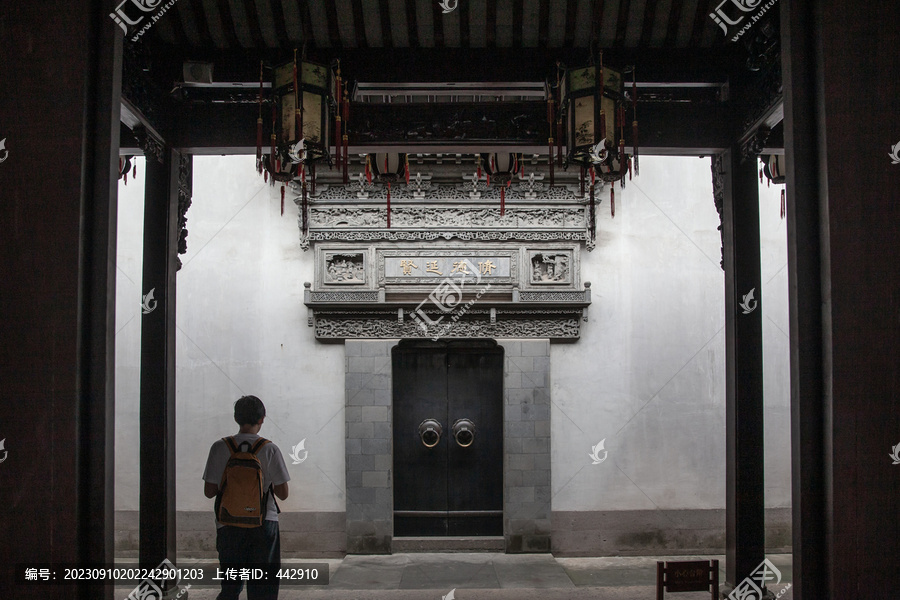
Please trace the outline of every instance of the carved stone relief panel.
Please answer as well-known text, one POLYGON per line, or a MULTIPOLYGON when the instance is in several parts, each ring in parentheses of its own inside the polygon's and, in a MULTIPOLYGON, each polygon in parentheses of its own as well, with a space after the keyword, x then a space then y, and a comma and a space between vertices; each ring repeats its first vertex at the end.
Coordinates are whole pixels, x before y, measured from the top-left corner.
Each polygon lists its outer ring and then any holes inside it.
POLYGON ((347 251, 345 252, 324 252, 324 259, 323 283, 327 285, 360 285, 366 283, 366 251, 347 251))
POLYGON ((528 256, 530 283, 534 285, 570 285, 573 281, 572 269, 573 269, 572 251, 568 250, 560 251, 529 251, 528 256))

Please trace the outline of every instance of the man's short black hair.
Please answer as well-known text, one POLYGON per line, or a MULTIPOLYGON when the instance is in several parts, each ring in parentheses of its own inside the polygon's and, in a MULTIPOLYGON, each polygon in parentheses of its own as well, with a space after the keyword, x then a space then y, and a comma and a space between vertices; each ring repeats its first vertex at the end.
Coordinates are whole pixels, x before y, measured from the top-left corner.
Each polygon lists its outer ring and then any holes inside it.
POLYGON ((258 397, 252 395, 248 395, 242 397, 234 403, 234 419, 239 426, 246 425, 257 425, 261 419, 266 416, 266 412, 264 404, 258 397))

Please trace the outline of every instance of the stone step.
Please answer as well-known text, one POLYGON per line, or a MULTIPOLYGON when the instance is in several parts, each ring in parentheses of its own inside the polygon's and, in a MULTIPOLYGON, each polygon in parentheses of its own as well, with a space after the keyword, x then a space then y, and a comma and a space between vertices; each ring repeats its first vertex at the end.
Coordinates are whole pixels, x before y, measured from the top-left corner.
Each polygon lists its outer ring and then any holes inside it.
POLYGON ((427 537, 394 537, 392 544, 392 553, 439 552, 505 552, 505 540, 503 536, 455 536, 439 537, 429 536, 427 537))

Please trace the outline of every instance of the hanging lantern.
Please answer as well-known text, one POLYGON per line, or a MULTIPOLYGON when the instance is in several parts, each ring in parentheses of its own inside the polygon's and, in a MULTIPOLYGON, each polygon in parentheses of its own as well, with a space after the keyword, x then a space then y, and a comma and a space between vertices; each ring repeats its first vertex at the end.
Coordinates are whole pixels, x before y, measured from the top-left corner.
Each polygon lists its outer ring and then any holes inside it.
POLYGON ((786 182, 786 161, 784 155, 772 155, 759 157, 763 163, 763 172, 768 179, 770 183, 778 184, 782 184, 786 182))
POLYGON ((331 71, 327 66, 303 60, 298 60, 295 53, 294 60, 274 68, 273 93, 274 97, 273 140, 274 159, 265 163, 273 179, 283 182, 303 178, 306 166, 319 162, 333 163, 329 145, 333 137, 332 129, 334 125, 331 117, 332 91, 331 71))
POLYGON ((500 212, 501 217, 505 215, 505 198, 506 190, 519 172, 519 168, 524 168, 524 162, 521 154, 505 153, 480 154, 481 161, 485 168, 487 179, 489 183, 493 182, 500 186, 500 193, 501 197, 500 212))
POLYGON ((625 154, 624 147, 625 112, 626 100, 621 72, 602 66, 602 53, 595 65, 579 68, 568 69, 561 83, 562 108, 567 129, 566 167, 570 164, 576 164, 587 169, 593 167, 597 177, 606 182, 621 181, 628 172, 629 156, 625 154))
POLYGON ((407 153, 375 153, 367 155, 366 170, 366 176, 369 181, 376 180, 384 184, 387 191, 387 228, 391 227, 391 190, 392 184, 402 180, 409 184, 409 167, 407 153))

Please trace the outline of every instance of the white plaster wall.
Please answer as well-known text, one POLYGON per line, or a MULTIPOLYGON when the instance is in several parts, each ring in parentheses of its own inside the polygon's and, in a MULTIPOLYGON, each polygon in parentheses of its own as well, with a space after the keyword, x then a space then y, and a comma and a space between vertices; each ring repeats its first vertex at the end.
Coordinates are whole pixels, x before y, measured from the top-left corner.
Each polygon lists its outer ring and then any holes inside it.
MULTIPOLYGON (((552 411, 552 507, 555 511, 724 508, 724 277, 720 267, 719 221, 712 200, 709 158, 641 157, 642 175, 616 191, 617 217, 610 219, 608 191, 598 211, 598 247, 582 254, 582 280, 592 282, 593 303, 579 343, 551 345, 552 411), (602 438, 609 453, 607 461, 592 466, 588 453, 602 438)), ((313 279, 313 254, 299 249, 296 206, 288 199, 281 217, 279 191, 255 176, 253 156, 195 157, 193 204, 188 213, 188 252, 178 276, 177 341, 177 510, 211 510, 211 501, 202 496, 201 477, 209 445, 219 437, 233 433, 232 404, 242 394, 255 394, 265 402, 269 415, 261 433, 283 449, 291 475, 291 496, 281 508, 300 511, 344 511, 344 347, 315 343, 302 302, 303 282, 313 279), (287 453, 304 438, 309 459, 294 466, 287 453)), ((138 504, 138 429, 141 237, 143 214, 143 161, 138 161, 138 179, 120 187, 117 296, 116 509, 135 510, 138 504)), ((761 186, 762 294, 765 352, 767 507, 790 505, 788 324, 785 226, 778 213, 780 187, 761 186)))
MULTIPOLYGON (((303 282, 313 280, 313 254, 300 250, 296 207, 288 195, 281 217, 279 188, 266 185, 254 172, 254 156, 194 157, 193 203, 188 213, 188 247, 177 282, 176 392, 177 510, 212 510, 212 502, 203 496, 201 478, 210 443, 238 431, 233 419, 233 404, 241 395, 254 394, 264 401, 268 415, 260 434, 276 443, 284 453, 291 476, 291 495, 281 506, 283 510, 344 511, 344 359, 342 346, 317 344, 308 325, 306 308, 303 304, 303 282), (295 466, 288 454, 304 438, 308 458, 295 466)), ((123 436, 135 440, 135 452, 120 451, 117 457, 117 488, 132 488, 137 482, 137 392, 117 400, 123 436)), ((117 492, 117 510, 137 509, 136 488, 117 492)), ((137 389, 137 373, 117 364, 117 375, 123 388, 137 389)), ((120 219, 140 219, 127 206, 120 208, 120 219)))
POLYGON ((115 377, 115 505, 117 510, 137 510, 139 497, 139 438, 138 431, 140 364, 140 352, 142 257, 144 197, 144 158, 134 158, 137 179, 129 175, 127 184, 120 179, 118 190, 115 348, 116 352, 115 377))
MULTIPOLYGON (((616 191, 616 218, 610 218, 608 191, 604 196, 598 218, 598 247, 582 254, 582 279, 592 283, 592 304, 578 344, 556 344, 551 347, 552 407, 552 507, 556 511, 724 508, 725 495, 725 384, 724 275, 721 269, 719 221, 713 201, 709 158, 641 157, 642 175, 616 191), (592 447, 603 439, 609 454, 606 460, 595 466, 589 456, 592 447)), ((770 191, 762 187, 763 283, 765 351, 767 506, 790 506, 790 485, 787 359, 787 309, 785 233, 770 191)))

